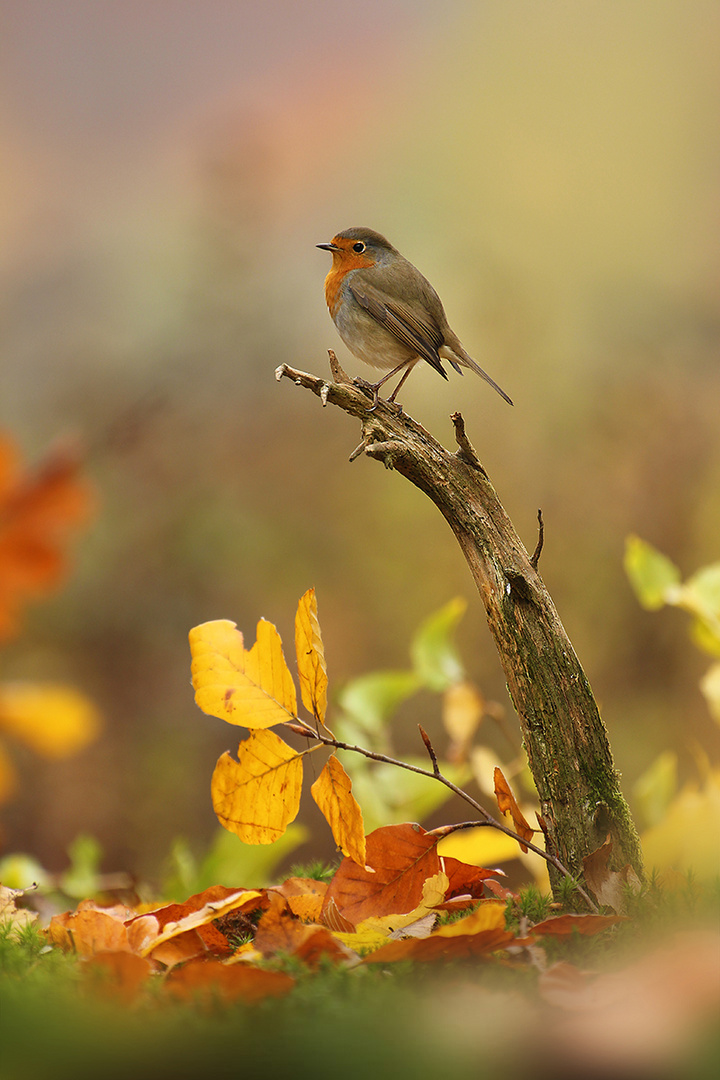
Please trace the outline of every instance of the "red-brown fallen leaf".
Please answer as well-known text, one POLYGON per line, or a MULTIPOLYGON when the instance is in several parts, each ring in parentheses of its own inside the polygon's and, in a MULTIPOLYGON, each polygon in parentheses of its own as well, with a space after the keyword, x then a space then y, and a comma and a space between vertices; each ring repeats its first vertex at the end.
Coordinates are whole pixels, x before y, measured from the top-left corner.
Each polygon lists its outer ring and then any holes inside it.
POLYGON ((500 883, 492 879, 488 879, 485 885, 488 891, 498 898, 505 900, 510 899, 515 900, 519 900, 519 894, 504 886, 500 883))
POLYGON ((604 844, 599 848, 583 858, 583 868, 586 882, 600 904, 611 908, 619 913, 625 910, 626 889, 636 892, 640 891, 641 884, 633 868, 628 863, 619 871, 610 870, 609 863, 613 846, 609 835, 604 844))
POLYGON ((487 879, 505 876, 503 870, 493 869, 487 869, 468 864, 451 857, 444 857, 442 861, 444 868, 449 880, 449 885, 446 895, 447 900, 462 894, 467 894, 471 897, 479 899, 484 896, 484 883, 487 879))
POLYGON ((408 960, 436 961, 441 960, 457 960, 489 953, 505 948, 512 943, 518 943, 513 933, 505 929, 505 904, 488 902, 469 915, 455 923, 443 926, 424 939, 407 939, 389 942, 365 958, 364 963, 387 963, 408 960))
POLYGON ((196 927, 218 918, 228 911, 240 910, 246 907, 260 907, 262 902, 262 896, 259 891, 245 890, 220 886, 211 886, 199 893, 193 895, 181 903, 169 904, 143 913, 155 917, 161 932, 171 923, 180 923, 197 913, 198 917, 192 924, 196 927))
POLYGON ((49 592, 57 587, 66 571, 67 563, 64 547, 67 533, 84 522, 90 514, 91 500, 89 485, 80 477, 80 457, 69 447, 59 447, 48 454, 44 462, 33 472, 24 474, 20 471, 15 450, 7 436, 0 436, 0 641, 16 631, 20 603, 31 597, 49 592))
POLYGON ((377 828, 367 837, 366 860, 371 870, 361 867, 348 858, 344 859, 329 885, 323 905, 323 922, 329 906, 333 904, 341 917, 355 926, 369 917, 408 913, 418 907, 422 899, 424 881, 440 872, 440 860, 436 849, 439 838, 428 833, 418 825, 406 823, 377 828))
MULTIPOLYGON (((535 831, 529 825, 518 805, 508 783, 500 769, 496 767, 494 771, 494 784, 496 799, 500 810, 503 814, 510 813, 517 833, 526 840, 531 840, 535 831)), ((528 849, 524 844, 520 844, 521 850, 526 853, 528 849)))
POLYGON ((533 926, 531 931, 533 935, 566 936, 576 931, 584 936, 591 936, 621 921, 627 921, 625 916, 608 916, 596 914, 567 914, 549 918, 533 926))
POLYGON ((127 1004, 131 1003, 137 997, 146 981, 153 972, 153 966, 149 960, 126 951, 118 952, 97 952, 86 960, 86 970, 92 975, 97 977, 92 978, 92 990, 127 1004))
POLYGON ((293 915, 287 900, 276 893, 270 893, 271 904, 269 910, 264 913, 258 924, 253 943, 255 948, 265 956, 273 956, 278 953, 284 953, 298 957, 312 967, 316 966, 321 956, 328 956, 334 959, 343 960, 347 958, 348 952, 326 927, 306 924, 293 915))
POLYGON ((218 955, 228 955, 233 951, 224 935, 211 923, 231 912, 256 909, 265 903, 263 896, 259 891, 230 889, 222 886, 213 886, 191 897, 183 903, 167 905, 127 920, 128 939, 132 949, 142 955, 152 954, 152 959, 169 966, 184 960, 207 953, 218 955))
POLYGON ((166 979, 166 989, 172 996, 185 1000, 195 1000, 199 997, 207 997, 212 1001, 219 997, 227 1001, 241 1000, 246 1004, 254 1004, 265 999, 285 997, 293 988, 296 982, 292 977, 281 972, 268 971, 242 964, 228 966, 217 960, 191 960, 180 968, 172 971, 166 979))

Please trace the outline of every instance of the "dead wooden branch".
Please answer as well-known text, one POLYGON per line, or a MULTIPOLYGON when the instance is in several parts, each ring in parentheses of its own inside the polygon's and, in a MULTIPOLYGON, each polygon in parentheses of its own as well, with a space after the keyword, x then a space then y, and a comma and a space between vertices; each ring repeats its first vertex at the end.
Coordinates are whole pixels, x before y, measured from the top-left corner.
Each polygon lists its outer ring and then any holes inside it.
POLYGON ((638 836, 620 788, 605 729, 590 686, 536 566, 542 544, 542 520, 536 553, 530 559, 467 437, 461 414, 452 416, 458 450, 450 453, 398 406, 382 401, 369 413, 372 396, 361 381, 351 382, 331 353, 334 382, 281 365, 275 374, 313 391, 325 405, 333 404, 361 421, 362 439, 352 458, 364 453, 407 478, 433 501, 448 522, 462 550, 479 591, 521 727, 523 740, 539 795, 548 851, 580 878, 583 858, 611 837, 614 861, 618 868, 628 863, 642 876, 642 859, 638 836))

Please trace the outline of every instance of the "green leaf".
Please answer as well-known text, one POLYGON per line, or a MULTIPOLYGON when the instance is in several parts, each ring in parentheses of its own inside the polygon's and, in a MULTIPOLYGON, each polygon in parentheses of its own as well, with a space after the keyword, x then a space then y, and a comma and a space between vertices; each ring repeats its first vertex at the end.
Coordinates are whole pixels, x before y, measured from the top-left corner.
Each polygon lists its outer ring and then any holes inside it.
POLYGON ((444 691, 450 686, 464 679, 465 673, 463 665, 452 639, 455 630, 467 607, 467 601, 459 597, 452 600, 438 611, 429 616, 421 625, 415 635, 411 644, 411 656, 416 673, 424 686, 436 691, 444 691))
POLYGON ((180 837, 173 842, 170 858, 170 872, 163 885, 163 897, 182 903, 190 893, 198 893, 212 885, 220 884, 232 887, 261 887, 270 883, 277 865, 308 839, 308 828, 293 822, 276 842, 268 846, 245 844, 234 834, 222 828, 218 828, 208 853, 198 867, 185 839, 180 837))
POLYGON ((44 888, 49 887, 51 879, 49 874, 34 857, 24 853, 11 853, 0 858, 0 881, 5 887, 15 889, 29 889, 35 884, 44 888))
POLYGON ((631 584, 642 606, 650 610, 657 610, 667 603, 676 603, 675 592, 680 583, 681 577, 679 569, 665 556, 645 541, 636 536, 632 535, 627 538, 624 559, 625 570, 631 584))
MULTIPOLYGON (((384 763, 380 763, 371 770, 379 793, 390 809, 391 823, 406 821, 416 821, 421 822, 452 797, 452 792, 437 780, 384 763)), ((451 765, 444 761, 441 767, 444 776, 457 786, 461 786, 471 775, 467 765, 451 765)), ((409 764, 428 769, 432 768, 428 758, 404 756, 404 760, 409 764)))
POLYGON ((93 836, 80 834, 72 841, 68 848, 68 852, 71 862, 69 869, 63 873, 60 879, 61 888, 69 896, 82 899, 94 895, 98 890, 98 879, 103 850, 98 840, 93 836))
POLYGON ((399 706, 419 689, 420 683, 416 674, 410 671, 387 671, 372 673, 358 678, 347 684, 339 695, 339 704, 352 720, 364 731, 373 734, 380 732, 399 706))
POLYGON ((703 568, 690 577, 679 590, 677 604, 697 617, 692 629, 693 639, 700 648, 714 656, 720 656, 720 563, 715 563, 703 568))

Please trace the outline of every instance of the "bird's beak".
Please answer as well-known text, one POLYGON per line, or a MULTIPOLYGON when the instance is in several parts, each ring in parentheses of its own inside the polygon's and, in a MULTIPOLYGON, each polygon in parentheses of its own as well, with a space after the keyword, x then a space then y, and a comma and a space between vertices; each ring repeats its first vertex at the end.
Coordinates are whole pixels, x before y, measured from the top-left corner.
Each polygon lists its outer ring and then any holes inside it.
POLYGON ((339 246, 332 243, 322 243, 315 246, 318 248, 332 252, 343 250, 339 246))

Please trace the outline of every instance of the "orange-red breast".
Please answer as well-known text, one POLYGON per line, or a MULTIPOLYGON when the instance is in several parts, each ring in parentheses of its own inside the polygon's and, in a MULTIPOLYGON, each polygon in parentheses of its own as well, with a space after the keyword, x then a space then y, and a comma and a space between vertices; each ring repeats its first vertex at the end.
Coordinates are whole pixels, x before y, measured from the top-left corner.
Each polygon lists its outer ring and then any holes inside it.
POLYGON ((446 359, 459 374, 463 367, 470 368, 484 379, 512 406, 512 400, 464 349, 459 339, 449 326, 441 300, 426 278, 380 234, 368 228, 356 227, 338 233, 331 241, 317 246, 332 253, 333 265, 325 281, 325 297, 331 316, 342 339, 354 355, 375 368, 391 369, 373 385, 375 408, 381 386, 391 377, 404 369, 401 379, 388 399, 392 402, 417 361, 424 360, 447 379, 441 360, 446 359))

